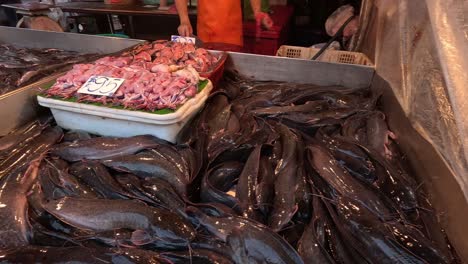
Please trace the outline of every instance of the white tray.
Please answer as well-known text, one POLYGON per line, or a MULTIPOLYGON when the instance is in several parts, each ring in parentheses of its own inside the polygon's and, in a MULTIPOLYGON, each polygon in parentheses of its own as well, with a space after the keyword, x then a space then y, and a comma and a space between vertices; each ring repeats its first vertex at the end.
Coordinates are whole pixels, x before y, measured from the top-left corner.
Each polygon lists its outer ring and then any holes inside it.
POLYGON ((66 129, 81 130, 104 136, 126 137, 149 134, 171 142, 175 142, 178 133, 183 127, 203 106, 213 87, 212 83, 208 82, 204 89, 193 98, 190 99, 174 113, 162 115, 130 110, 118 109, 81 103, 71 102, 38 96, 38 101, 41 106, 50 108, 58 125, 66 129))

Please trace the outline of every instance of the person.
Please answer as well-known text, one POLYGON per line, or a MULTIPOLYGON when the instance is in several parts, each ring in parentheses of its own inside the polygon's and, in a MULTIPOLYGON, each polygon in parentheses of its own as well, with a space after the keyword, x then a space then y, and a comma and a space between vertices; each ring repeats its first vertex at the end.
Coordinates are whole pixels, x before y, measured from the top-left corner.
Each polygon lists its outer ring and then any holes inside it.
MULTIPOLYGON (((204 43, 218 43, 229 44, 237 46, 243 46, 243 38, 241 0, 198 0, 197 35, 204 43)), ((177 30, 180 36, 189 37, 193 35, 193 29, 188 15, 187 0, 175 0, 180 20, 180 25, 177 30)), ((261 12, 261 0, 249 0, 253 10, 257 25, 257 31, 262 26, 269 30, 274 24, 268 14, 261 12)))
POLYGON ((359 28, 359 15, 356 15, 355 9, 352 5, 348 4, 349 5, 344 5, 340 7, 331 14, 325 23, 325 27, 326 31, 329 36, 334 36, 340 29, 340 28, 344 26, 342 33, 342 39, 340 43, 341 47, 346 50, 351 39, 358 30, 359 28))

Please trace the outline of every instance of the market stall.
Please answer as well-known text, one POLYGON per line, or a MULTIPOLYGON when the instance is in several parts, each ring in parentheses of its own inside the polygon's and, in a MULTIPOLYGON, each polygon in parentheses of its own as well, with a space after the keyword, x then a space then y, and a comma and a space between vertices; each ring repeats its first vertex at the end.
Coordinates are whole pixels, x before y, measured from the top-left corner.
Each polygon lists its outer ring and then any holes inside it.
MULTIPOLYGON (((208 51, 190 44, 158 41, 139 45, 125 52, 86 63, 75 64, 72 70, 35 85, 39 89, 16 102, 22 110, 37 114, 36 92, 39 104, 52 109, 54 121, 50 115, 31 117, 31 122, 0 139, 0 224, 0 261, 16 263, 67 261, 95 262, 168 263, 458 263, 466 249, 462 235, 455 233, 458 227, 439 221, 440 201, 447 201, 443 194, 420 184, 439 177, 452 186, 461 174, 453 174, 442 156, 434 155, 434 146, 422 138, 399 102, 400 98, 378 59, 377 66, 343 64, 229 52, 208 51)), ((452 188, 449 197, 458 197, 457 205, 466 206, 466 200, 458 188, 452 188)), ((449 216, 458 223, 466 217, 452 207, 447 207, 449 216)), ((58 34, 59 44, 77 35, 58 34)), ((95 47, 102 47, 101 41, 113 42, 105 38, 93 39, 95 47)))

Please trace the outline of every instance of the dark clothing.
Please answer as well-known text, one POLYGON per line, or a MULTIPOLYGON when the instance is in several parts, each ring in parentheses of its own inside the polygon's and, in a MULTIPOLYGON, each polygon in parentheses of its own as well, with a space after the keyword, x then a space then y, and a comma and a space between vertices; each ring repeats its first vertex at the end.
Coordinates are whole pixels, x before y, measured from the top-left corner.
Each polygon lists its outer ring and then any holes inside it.
MULTIPOLYGON (((14 9, 8 8, 0 7, 0 25, 5 26, 16 26, 16 18, 17 20, 16 14, 14 9)), ((8 4, 21 3, 21 1, 17 0, 3 0, 5 1, 1 1, 0 0, 1 4, 8 4)))

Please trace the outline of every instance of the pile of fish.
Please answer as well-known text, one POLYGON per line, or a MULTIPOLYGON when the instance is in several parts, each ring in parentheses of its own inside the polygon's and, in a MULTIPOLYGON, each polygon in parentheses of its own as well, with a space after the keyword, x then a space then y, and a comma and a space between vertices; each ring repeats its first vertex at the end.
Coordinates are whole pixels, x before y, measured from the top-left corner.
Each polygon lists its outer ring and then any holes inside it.
POLYGON ((412 177, 388 127, 383 113, 377 110, 378 96, 371 94, 370 90, 245 80, 234 74, 227 74, 219 90, 210 97, 204 109, 179 135, 179 144, 174 145, 151 136, 120 138, 96 137, 80 131, 64 132, 46 120, 38 120, 0 139, 0 263, 6 263, 242 263, 454 263, 456 258, 438 225, 431 208, 412 177))
POLYGON ((98 60, 92 64, 80 64, 74 65, 71 71, 57 79, 56 83, 50 88, 44 91, 45 95, 50 97, 69 98, 76 98, 80 102, 97 102, 106 105, 120 106, 130 109, 138 109, 152 111, 166 108, 175 109, 197 94, 200 77, 197 71, 190 66, 171 66, 163 64, 156 64, 135 59, 128 56, 120 57, 105 57, 98 60), (77 91, 92 77, 96 77, 101 76, 116 78, 123 78, 124 82, 112 96, 103 96, 80 93, 77 91))
POLYGON ((20 48, 5 44, 1 44, 0 47, 0 95, 1 95, 26 85, 38 79, 46 76, 54 72, 62 69, 66 66, 82 62, 93 56, 91 55, 84 55, 77 52, 60 50, 58 49, 36 49, 20 48))
POLYGON ((128 52, 127 55, 131 55, 136 59, 140 59, 149 62, 160 64, 186 66, 190 65, 199 72, 208 72, 216 65, 220 58, 210 53, 205 48, 196 48, 194 44, 188 43, 181 43, 163 40, 159 40, 152 43, 147 43, 137 46, 133 50, 128 52))

